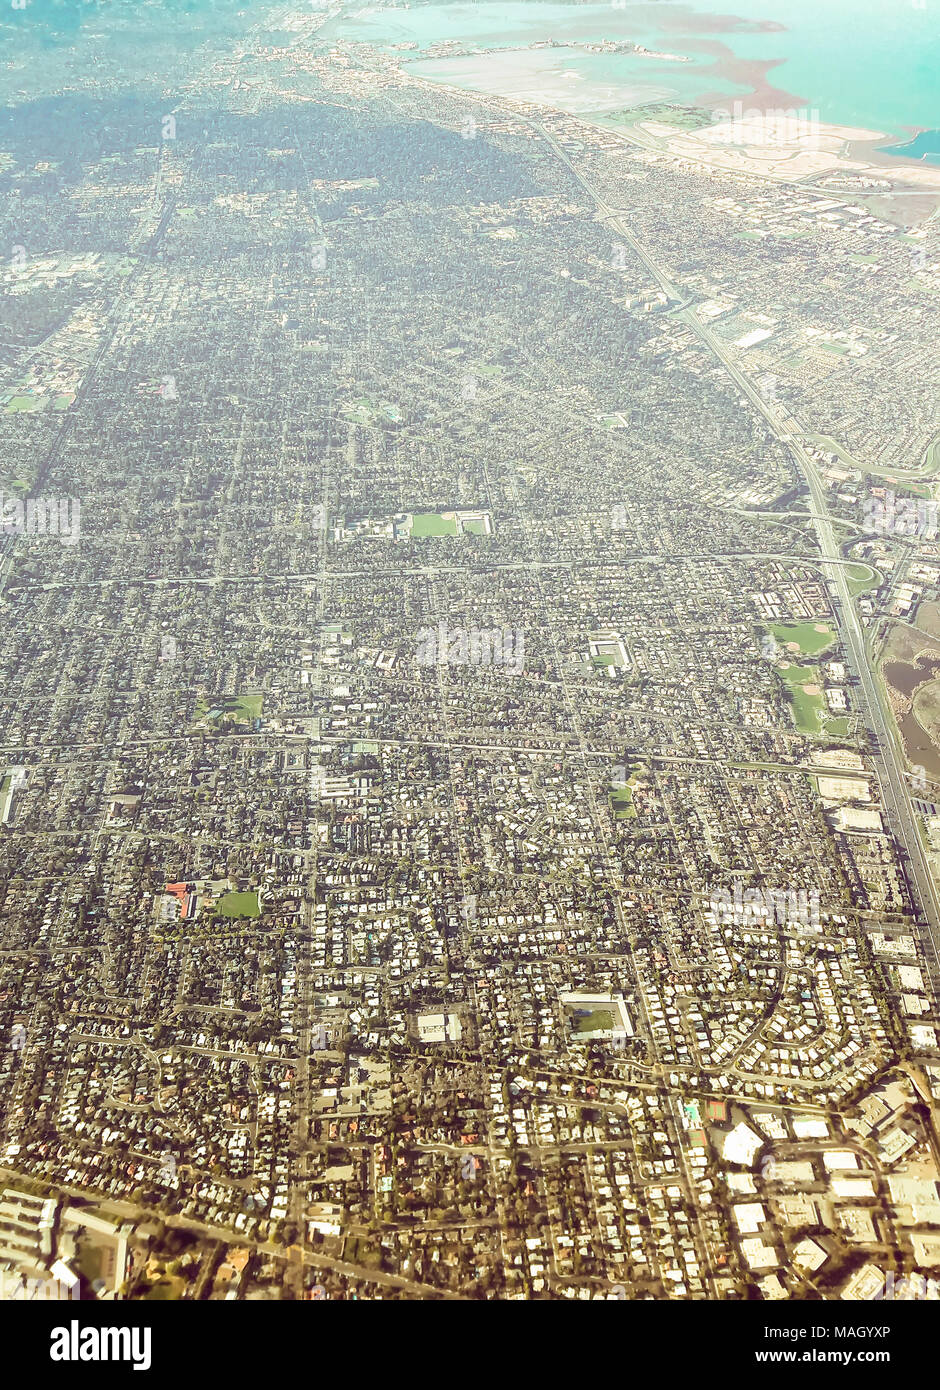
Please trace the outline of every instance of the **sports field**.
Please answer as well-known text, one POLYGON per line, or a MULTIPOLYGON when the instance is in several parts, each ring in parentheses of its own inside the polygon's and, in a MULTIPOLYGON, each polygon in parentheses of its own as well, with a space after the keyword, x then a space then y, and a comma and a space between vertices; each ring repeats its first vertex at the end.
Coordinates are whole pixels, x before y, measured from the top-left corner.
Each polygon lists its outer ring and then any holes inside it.
POLYGON ((771 627, 771 632, 779 644, 791 650, 794 643, 801 656, 814 656, 831 646, 835 639, 835 632, 828 624, 822 623, 805 622, 798 624, 776 624, 771 627))
POLYGON ((441 536, 457 536, 457 523, 454 517, 447 518, 436 513, 414 514, 411 535, 418 538, 441 536))
POLYGON ((225 894, 220 898, 216 906, 216 911, 218 915, 237 918, 256 918, 260 916, 260 908, 257 892, 249 891, 238 892, 234 891, 225 894))

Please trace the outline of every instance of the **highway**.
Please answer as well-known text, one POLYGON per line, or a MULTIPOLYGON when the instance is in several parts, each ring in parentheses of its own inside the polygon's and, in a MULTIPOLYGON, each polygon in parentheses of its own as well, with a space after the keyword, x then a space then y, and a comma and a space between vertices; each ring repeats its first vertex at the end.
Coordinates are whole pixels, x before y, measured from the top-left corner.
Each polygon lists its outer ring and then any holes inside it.
POLYGON ((935 984, 940 984, 940 905, 907 788, 905 770, 898 751, 893 721, 869 662, 864 631, 849 588, 846 569, 839 562, 840 552, 827 511, 825 494, 812 459, 797 436, 788 430, 758 390, 734 364, 728 361, 724 350, 689 312, 682 315, 719 358, 748 399, 761 411, 777 438, 789 448, 805 476, 814 505, 814 524, 830 588, 838 596, 833 606, 840 633, 853 670, 858 678, 859 703, 878 742, 872 757, 881 790, 885 825, 907 856, 903 866, 920 923, 927 928, 925 944, 932 961, 935 984))
MULTIPOLYGON (((700 320, 693 307, 681 307, 674 312, 715 356, 749 402, 761 414, 776 439, 788 448, 808 485, 813 505, 812 518, 822 559, 822 568, 834 598, 834 616, 851 666, 858 678, 859 703, 877 742, 871 757, 881 791, 885 826, 902 851, 902 867, 909 886, 927 960, 935 987, 940 987, 940 904, 911 802, 890 713, 869 662, 863 629, 849 588, 847 572, 834 535, 825 494, 812 459, 799 436, 797 423, 764 397, 747 375, 729 358, 726 348, 700 320)), ((622 219, 624 214, 603 201, 551 134, 535 122, 528 122, 551 146, 592 199, 607 224, 624 239, 669 298, 681 304, 687 297, 648 253, 622 219)))

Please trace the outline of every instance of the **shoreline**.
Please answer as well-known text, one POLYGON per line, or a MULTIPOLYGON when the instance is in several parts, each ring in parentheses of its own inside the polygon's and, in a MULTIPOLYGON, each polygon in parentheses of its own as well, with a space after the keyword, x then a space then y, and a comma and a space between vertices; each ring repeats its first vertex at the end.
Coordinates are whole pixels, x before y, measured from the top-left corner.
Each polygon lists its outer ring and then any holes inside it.
MULTIPOLYGON (((913 142, 927 127, 908 126, 886 131, 879 125, 866 128, 820 120, 818 127, 823 146, 815 169, 811 158, 795 159, 796 149, 790 149, 790 171, 783 156, 772 170, 760 143, 739 147, 745 158, 742 172, 764 173, 773 178, 826 191, 849 193, 854 197, 885 201, 880 214, 909 226, 922 222, 940 206, 940 164, 897 153, 897 145, 913 142)), ((656 14, 656 44, 709 60, 696 73, 704 89, 692 96, 665 97, 664 104, 705 112, 728 111, 736 101, 749 113, 792 112, 812 120, 815 112, 811 98, 776 85, 773 73, 788 61, 784 56, 764 59, 738 56, 720 36, 738 32, 758 33, 783 32, 787 26, 772 20, 746 21, 729 14, 706 14, 680 6, 656 14), (732 93, 720 90, 721 82, 743 90, 732 93)), ((424 61, 446 66, 448 55, 426 55, 421 48, 396 53, 370 39, 346 39, 375 48, 401 72, 438 87, 469 95, 523 102, 550 110, 563 110, 574 118, 609 129, 609 116, 644 105, 643 101, 630 104, 629 88, 625 88, 623 105, 605 110, 576 110, 558 100, 547 75, 541 84, 535 73, 524 97, 513 92, 510 84, 483 85, 415 72, 414 67, 424 61)), ((719 147, 692 139, 686 146, 689 158, 698 155, 718 170, 730 168, 719 147)), ((455 41, 475 48, 482 61, 508 50, 467 38, 455 41)), ((599 40, 557 41, 549 52, 580 51, 599 40)), ((511 49, 530 49, 554 37, 548 30, 525 41, 512 43, 511 49)), ((657 140, 665 153, 685 153, 673 142, 660 135, 657 140)), ((648 52, 652 40, 646 31, 630 40, 648 52)), ((643 11, 648 24, 648 7, 629 4, 620 12, 629 19, 632 11, 643 11)), ((609 35, 610 41, 627 42, 624 36, 609 35)), ((649 82, 668 81, 651 73, 649 82)))
MULTIPOLYGON (((715 54, 716 62, 708 69, 716 78, 748 85, 752 88, 745 96, 734 99, 762 111, 784 108, 797 111, 812 110, 810 99, 773 86, 768 75, 786 59, 741 59, 722 42, 693 40, 686 46, 715 54)), ((895 147, 912 143, 922 134, 933 128, 923 126, 903 126, 898 133, 880 130, 875 140, 848 141, 849 157, 895 172, 915 170, 935 170, 940 187, 940 163, 933 164, 882 148, 885 142, 891 142, 895 147)), ((706 110, 727 103, 727 94, 706 92, 691 105, 706 110)), ((823 128, 836 127, 838 122, 821 122, 823 128)))
MULTIPOLYGON (((819 191, 866 200, 878 216, 911 229, 929 219, 940 206, 940 166, 886 152, 884 144, 897 138, 890 132, 860 129, 820 121, 817 134, 822 147, 818 153, 819 165, 787 170, 787 148, 780 149, 780 168, 758 167, 766 159, 767 145, 757 144, 736 146, 742 162, 737 171, 819 191)), ((785 60, 740 59, 730 54, 726 66, 723 55, 705 71, 716 78, 750 87, 744 94, 732 97, 719 90, 707 90, 694 99, 672 98, 666 104, 705 112, 728 111, 736 101, 755 114, 788 111, 812 117, 812 109, 803 98, 774 85, 769 74, 785 60)), ((727 146, 694 139, 698 131, 686 135, 660 136, 657 141, 663 153, 700 160, 719 172, 735 172, 727 157, 727 146)), ((576 111, 561 107, 547 90, 541 100, 530 94, 524 99, 547 110, 563 110, 574 118, 604 130, 616 129, 609 119, 613 112, 576 111)), ((458 93, 516 101, 524 100, 506 91, 488 91, 412 72, 412 76, 458 93)), ((791 145, 788 158, 795 158, 796 147, 791 145)), ((628 139, 626 128, 618 132, 628 139)))

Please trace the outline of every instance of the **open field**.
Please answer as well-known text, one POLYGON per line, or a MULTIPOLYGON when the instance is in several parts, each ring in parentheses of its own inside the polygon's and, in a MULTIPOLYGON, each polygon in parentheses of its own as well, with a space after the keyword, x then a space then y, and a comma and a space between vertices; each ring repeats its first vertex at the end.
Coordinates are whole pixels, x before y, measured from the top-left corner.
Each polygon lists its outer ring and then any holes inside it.
POLYGON ((574 1033, 587 1033, 604 1030, 612 1030, 614 1026, 614 1018, 611 1011, 601 1008, 578 1013, 573 1017, 574 1033))
POLYGON ((892 627, 882 655, 882 666, 894 662, 913 664, 918 656, 923 653, 930 655, 940 655, 940 641, 926 631, 896 622, 892 627))
POLYGON ((454 518, 446 518, 434 513, 414 514, 411 536, 419 538, 441 536, 457 536, 457 524, 454 518))
POLYGON ((817 682, 817 673, 814 667, 787 666, 777 668, 778 672, 788 689, 793 707, 796 726, 802 732, 813 733, 821 730, 825 704, 822 688, 817 682))
POLYGON ((260 916, 260 908, 257 892, 249 891, 238 892, 234 891, 224 894, 216 905, 216 913, 220 916, 242 918, 256 918, 260 916))
POLYGON ((861 593, 878 588, 882 580, 881 574, 872 566, 863 563, 859 563, 846 568, 846 575, 849 589, 852 595, 856 596, 861 593))
POLYGON ((919 607, 916 627, 940 641, 940 603, 933 601, 923 602, 919 607))
POLYGON ((194 716, 196 720, 208 719, 211 723, 220 723, 227 721, 238 723, 248 723, 261 716, 264 696, 262 692, 235 696, 227 696, 210 704, 203 698, 198 701, 194 716))
POLYGON ((610 799, 615 819, 631 819, 636 818, 636 810, 633 805, 632 792, 629 786, 613 789, 610 793, 610 799))
POLYGON ((771 632, 779 644, 791 651, 798 650, 801 656, 814 656, 831 646, 835 639, 835 631, 826 624, 806 622, 798 624, 776 624, 771 627, 771 632))
POLYGON ((652 134, 669 133, 675 129, 690 131, 706 128, 711 122, 710 114, 700 109, 661 103, 650 103, 617 111, 606 112, 594 118, 601 123, 619 126, 629 126, 649 121, 653 125, 652 134), (664 128, 662 132, 656 132, 656 126, 664 128))

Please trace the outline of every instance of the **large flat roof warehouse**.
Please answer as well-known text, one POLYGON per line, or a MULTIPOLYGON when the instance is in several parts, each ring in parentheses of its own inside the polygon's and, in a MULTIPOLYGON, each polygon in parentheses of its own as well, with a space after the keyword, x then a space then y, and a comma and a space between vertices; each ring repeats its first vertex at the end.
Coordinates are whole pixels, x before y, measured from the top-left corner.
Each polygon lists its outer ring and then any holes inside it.
POLYGON ((732 1130, 723 1136, 721 1150, 723 1158, 728 1162, 751 1166, 756 1154, 763 1145, 763 1139, 742 1120, 732 1130))
POLYGON ((419 1016, 417 1020, 417 1027, 419 1039, 423 1042, 442 1043, 459 1041, 462 1033, 461 1023, 459 1017, 456 1013, 432 1013, 419 1016))

